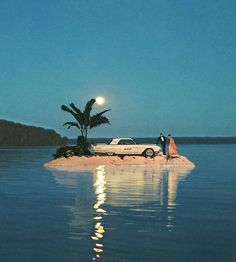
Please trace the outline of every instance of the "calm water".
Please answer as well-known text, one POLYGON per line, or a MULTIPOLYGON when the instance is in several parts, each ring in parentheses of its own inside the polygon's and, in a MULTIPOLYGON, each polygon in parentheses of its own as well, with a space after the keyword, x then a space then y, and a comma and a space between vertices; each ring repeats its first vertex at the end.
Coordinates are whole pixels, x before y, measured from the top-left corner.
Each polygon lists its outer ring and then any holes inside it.
POLYGON ((193 171, 172 169, 164 170, 140 167, 109 167, 99 166, 95 169, 89 168, 75 172, 48 170, 43 167, 43 163, 51 159, 54 148, 36 148, 0 149, 0 261, 45 261, 81 262, 94 261, 146 261, 150 262, 175 261, 215 261, 236 261, 236 145, 180 145, 179 151, 193 161, 197 167, 193 171))

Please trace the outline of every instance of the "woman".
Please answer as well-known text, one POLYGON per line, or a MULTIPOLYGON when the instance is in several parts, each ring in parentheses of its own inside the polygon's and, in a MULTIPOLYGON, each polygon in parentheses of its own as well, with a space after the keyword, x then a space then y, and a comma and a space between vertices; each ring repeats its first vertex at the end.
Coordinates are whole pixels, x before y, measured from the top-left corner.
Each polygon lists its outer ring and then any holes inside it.
POLYGON ((169 155, 171 156, 175 155, 179 155, 179 154, 176 147, 174 139, 172 138, 170 134, 168 135, 169 141, 169 155))

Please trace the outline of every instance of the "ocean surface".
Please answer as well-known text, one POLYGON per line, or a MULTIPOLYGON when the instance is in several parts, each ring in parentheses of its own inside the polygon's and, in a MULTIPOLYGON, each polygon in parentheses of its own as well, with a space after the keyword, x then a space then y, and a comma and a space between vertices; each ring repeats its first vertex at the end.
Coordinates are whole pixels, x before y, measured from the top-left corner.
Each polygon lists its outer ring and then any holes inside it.
POLYGON ((151 167, 120 166, 112 167, 102 166, 82 168, 75 172, 69 171, 49 170, 43 167, 44 163, 52 159, 55 148, 20 148, 0 149, 0 262, 38 262, 85 262, 89 261, 120 262, 138 262, 142 261, 153 262, 194 262, 232 262, 236 261, 236 145, 178 145, 179 152, 195 163, 195 170, 150 168, 151 167))

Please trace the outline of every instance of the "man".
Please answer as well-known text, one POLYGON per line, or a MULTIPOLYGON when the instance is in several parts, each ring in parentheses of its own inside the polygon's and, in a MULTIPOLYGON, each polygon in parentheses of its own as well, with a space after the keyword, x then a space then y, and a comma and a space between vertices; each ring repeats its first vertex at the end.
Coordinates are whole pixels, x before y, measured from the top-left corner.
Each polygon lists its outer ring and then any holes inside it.
POLYGON ((164 155, 166 155, 165 149, 166 147, 166 138, 163 133, 160 133, 160 137, 159 135, 157 142, 157 146, 160 142, 162 148, 163 154, 164 155))

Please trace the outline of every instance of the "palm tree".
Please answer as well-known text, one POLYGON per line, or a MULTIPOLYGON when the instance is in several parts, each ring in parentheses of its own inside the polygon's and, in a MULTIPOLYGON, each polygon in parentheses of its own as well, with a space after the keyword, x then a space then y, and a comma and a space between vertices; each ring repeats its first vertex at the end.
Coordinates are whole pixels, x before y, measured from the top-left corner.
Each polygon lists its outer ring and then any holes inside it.
POLYGON ((75 118, 76 122, 68 122, 64 123, 64 126, 68 126, 68 129, 72 128, 70 127, 75 127, 79 129, 82 135, 78 137, 77 145, 81 147, 84 154, 88 149, 88 144, 87 140, 88 130, 94 128, 103 124, 110 124, 110 123, 107 117, 103 116, 103 114, 111 110, 111 109, 106 110, 99 113, 94 114, 96 115, 91 115, 92 108, 96 100, 93 98, 87 102, 84 111, 82 111, 76 106, 72 103, 69 104, 70 108, 68 106, 64 105, 60 106, 62 110, 69 113, 75 118))

